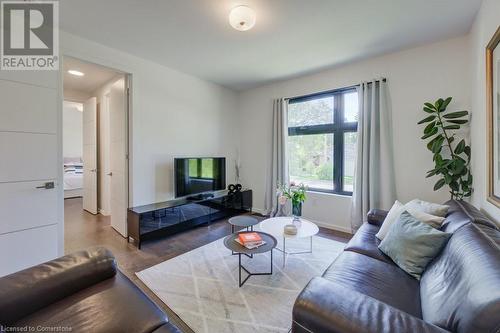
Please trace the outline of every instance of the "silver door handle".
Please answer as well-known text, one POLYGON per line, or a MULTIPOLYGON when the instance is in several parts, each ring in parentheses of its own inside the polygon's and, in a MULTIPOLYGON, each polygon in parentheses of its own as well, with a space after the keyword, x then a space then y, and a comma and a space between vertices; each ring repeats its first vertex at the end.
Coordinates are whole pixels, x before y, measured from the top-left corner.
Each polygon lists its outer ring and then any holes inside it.
POLYGON ((44 185, 38 186, 37 185, 36 189, 54 189, 55 187, 55 183, 53 182, 46 182, 44 185))
POLYGON ((92 169, 89 171, 94 172, 98 171, 96 170, 98 169, 92 169))
POLYGON ((106 174, 109 176, 112 176, 112 172, 110 172, 106 174))

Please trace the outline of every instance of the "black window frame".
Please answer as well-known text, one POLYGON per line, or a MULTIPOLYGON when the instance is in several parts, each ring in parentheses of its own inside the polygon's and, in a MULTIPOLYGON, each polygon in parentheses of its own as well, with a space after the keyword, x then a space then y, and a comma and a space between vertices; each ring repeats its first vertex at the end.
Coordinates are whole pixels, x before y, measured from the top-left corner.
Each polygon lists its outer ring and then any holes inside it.
POLYGON ((344 94, 355 92, 357 91, 356 87, 348 87, 326 92, 291 98, 287 101, 289 105, 327 97, 333 97, 333 123, 329 124, 310 125, 302 126, 288 127, 288 136, 323 134, 333 134, 334 138, 333 155, 333 186, 334 190, 329 190, 314 188, 309 188, 310 191, 352 196, 352 192, 348 191, 344 191, 344 133, 357 132, 358 126, 358 122, 344 122, 344 94))

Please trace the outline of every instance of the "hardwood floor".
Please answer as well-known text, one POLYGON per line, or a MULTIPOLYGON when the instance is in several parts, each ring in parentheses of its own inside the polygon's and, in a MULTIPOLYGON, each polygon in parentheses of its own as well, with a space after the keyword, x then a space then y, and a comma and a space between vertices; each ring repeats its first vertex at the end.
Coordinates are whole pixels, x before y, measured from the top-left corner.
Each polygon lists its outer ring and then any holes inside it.
MULTIPOLYGON (((101 215, 93 215, 82 210, 82 198, 65 200, 65 254, 95 246, 103 246, 109 249, 116 257, 120 270, 126 275, 157 304, 167 313, 171 321, 185 332, 193 331, 185 324, 134 275, 137 272, 174 257, 202 246, 230 234, 230 226, 225 219, 215 222, 208 226, 201 226, 179 234, 152 241, 144 242, 139 251, 134 245, 130 243, 111 227, 109 218, 101 215)), ((342 242, 347 242, 351 235, 323 228, 320 228, 319 236, 342 242)), ((255 217, 263 219, 260 215, 255 217)))

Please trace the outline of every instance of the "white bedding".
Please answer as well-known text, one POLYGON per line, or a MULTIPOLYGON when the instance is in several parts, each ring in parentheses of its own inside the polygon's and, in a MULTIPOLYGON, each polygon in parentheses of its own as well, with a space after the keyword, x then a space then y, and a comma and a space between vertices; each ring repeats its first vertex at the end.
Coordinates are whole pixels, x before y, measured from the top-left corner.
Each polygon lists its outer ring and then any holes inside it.
POLYGON ((83 188, 83 173, 65 172, 64 177, 64 190, 72 190, 79 189, 83 188))
POLYGON ((64 169, 64 190, 75 190, 83 188, 83 163, 79 160, 76 159, 72 160, 68 158, 65 158, 64 169))

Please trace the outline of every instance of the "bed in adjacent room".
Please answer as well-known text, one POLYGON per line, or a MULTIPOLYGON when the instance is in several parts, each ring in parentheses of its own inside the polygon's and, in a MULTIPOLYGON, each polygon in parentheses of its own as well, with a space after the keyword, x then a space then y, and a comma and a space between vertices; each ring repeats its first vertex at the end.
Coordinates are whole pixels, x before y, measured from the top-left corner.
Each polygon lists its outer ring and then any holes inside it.
POLYGON ((64 158, 64 199, 70 198, 81 197, 83 196, 83 163, 81 158, 64 158))

